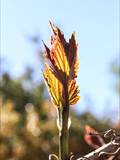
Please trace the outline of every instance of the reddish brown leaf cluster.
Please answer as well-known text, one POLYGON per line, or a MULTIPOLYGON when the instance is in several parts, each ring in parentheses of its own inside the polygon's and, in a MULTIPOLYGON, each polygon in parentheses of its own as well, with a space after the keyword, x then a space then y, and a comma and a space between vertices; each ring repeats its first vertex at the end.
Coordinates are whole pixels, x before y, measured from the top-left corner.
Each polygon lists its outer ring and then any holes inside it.
POLYGON ((55 105, 55 106, 60 107, 66 106, 66 103, 70 105, 72 105, 76 103, 79 99, 80 98, 78 95, 79 92, 78 87, 76 84, 76 82, 75 78, 77 77, 79 62, 78 63, 77 44, 75 38, 75 33, 73 33, 69 41, 69 43, 65 40, 64 36, 58 27, 57 27, 50 22, 51 27, 53 32, 53 34, 51 37, 51 47, 50 49, 44 44, 46 50, 45 55, 48 61, 48 64, 46 64, 46 68, 43 74, 45 79, 48 86, 49 92, 55 105))
POLYGON ((86 142, 87 143, 92 147, 96 149, 100 147, 105 144, 103 139, 98 132, 88 125, 87 126, 86 124, 85 129, 86 134, 85 134, 84 138, 86 142))

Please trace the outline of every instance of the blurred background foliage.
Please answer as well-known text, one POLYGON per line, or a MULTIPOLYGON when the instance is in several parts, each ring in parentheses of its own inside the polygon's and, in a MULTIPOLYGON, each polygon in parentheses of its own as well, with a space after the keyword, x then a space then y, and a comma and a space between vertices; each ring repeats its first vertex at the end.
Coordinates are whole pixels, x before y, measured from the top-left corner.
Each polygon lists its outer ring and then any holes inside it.
MULTIPOLYGON (((20 76, 21 77, 16 78, 12 77, 9 73, 5 72, 1 74, 0 96, 1 106, 0 105, 1 114, 0 145, 0 159, 3 160, 44 160, 48 159, 48 154, 53 153, 58 154, 58 131, 56 125, 56 111, 52 104, 50 100, 47 92, 46 87, 42 81, 36 84, 34 82, 34 71, 31 67, 27 67, 25 73, 20 76)), ((87 111, 83 113, 79 114, 72 109, 71 110, 71 118, 72 122, 70 130, 70 151, 77 155, 81 155, 90 152, 92 149, 85 143, 84 138, 84 129, 85 125, 89 125, 98 131, 102 132, 110 128, 120 129, 120 123, 112 123, 112 119, 107 119, 109 118, 104 119, 95 117, 96 116, 87 111)), ((115 83, 115 88, 119 95, 120 92, 120 84, 119 80, 120 74, 120 68, 118 64, 114 61, 111 66, 111 72, 117 77, 117 81, 115 83)))

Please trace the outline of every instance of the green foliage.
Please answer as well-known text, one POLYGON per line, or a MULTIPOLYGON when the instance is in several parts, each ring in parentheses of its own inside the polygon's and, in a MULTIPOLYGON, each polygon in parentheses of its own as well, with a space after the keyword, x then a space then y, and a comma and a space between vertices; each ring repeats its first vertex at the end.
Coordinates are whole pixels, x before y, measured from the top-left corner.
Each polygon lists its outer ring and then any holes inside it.
MULTIPOLYGON (((42 109, 41 104, 42 106, 44 91, 44 84, 42 83, 35 85, 32 84, 33 78, 32 80, 31 73, 27 75, 27 77, 22 76, 18 79, 12 79, 10 75, 8 73, 4 73, 2 76, 2 80, 0 88, 0 94, 2 98, 3 102, 4 102, 9 99, 13 101, 15 105, 15 107, 14 109, 20 113, 23 114, 25 113, 25 105, 28 103, 32 103, 35 107, 39 114, 39 112, 43 112, 42 109), (30 88, 32 89, 26 89, 24 86, 25 83, 27 85, 29 82, 32 87, 30 88)), ((44 120, 46 118, 43 114, 40 118, 44 120)))

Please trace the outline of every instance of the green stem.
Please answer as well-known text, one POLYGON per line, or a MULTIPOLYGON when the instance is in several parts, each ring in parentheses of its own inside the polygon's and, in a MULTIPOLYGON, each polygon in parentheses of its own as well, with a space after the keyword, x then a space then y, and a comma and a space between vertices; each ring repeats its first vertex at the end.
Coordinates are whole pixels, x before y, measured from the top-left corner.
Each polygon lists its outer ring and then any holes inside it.
POLYGON ((63 108, 58 109, 59 119, 59 123, 60 127, 59 132, 59 160, 66 160, 68 159, 69 149, 69 130, 68 126, 69 114, 69 101, 68 88, 67 81, 68 83, 67 77, 66 77, 64 85, 64 94, 65 102, 65 106, 63 106, 63 108))
POLYGON ((59 132, 59 160, 66 160, 68 157, 69 150, 68 152, 69 148, 68 147, 69 133, 68 125, 69 111, 69 106, 65 107, 64 106, 62 113, 62 127, 60 131, 59 132))

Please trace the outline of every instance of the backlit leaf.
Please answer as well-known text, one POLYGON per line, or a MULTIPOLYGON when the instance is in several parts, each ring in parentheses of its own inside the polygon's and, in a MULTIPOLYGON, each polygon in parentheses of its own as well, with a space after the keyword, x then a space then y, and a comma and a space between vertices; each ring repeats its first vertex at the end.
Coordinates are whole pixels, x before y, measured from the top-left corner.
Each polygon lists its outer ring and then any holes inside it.
POLYGON ((70 103, 67 105, 71 105, 76 104, 80 97, 78 96, 79 90, 77 84, 76 86, 76 82, 75 78, 77 77, 78 69, 79 65, 78 56, 77 50, 78 46, 75 39, 75 33, 73 33, 69 41, 69 43, 67 42, 66 41, 63 34, 58 27, 57 27, 50 22, 50 25, 52 29, 53 33, 53 34, 51 37, 51 47, 50 49, 44 44, 46 50, 45 54, 49 65, 46 65, 46 68, 44 72, 44 77, 47 83, 49 90, 50 93, 52 97, 54 104, 60 107, 66 105, 65 103, 70 103))
POLYGON ((61 83, 61 82, 58 81, 58 80, 53 73, 49 66, 46 64, 46 68, 43 74, 44 78, 46 81, 48 88, 50 94, 53 102, 55 105, 55 106, 62 107, 64 104, 64 99, 62 97, 63 87, 61 83))

